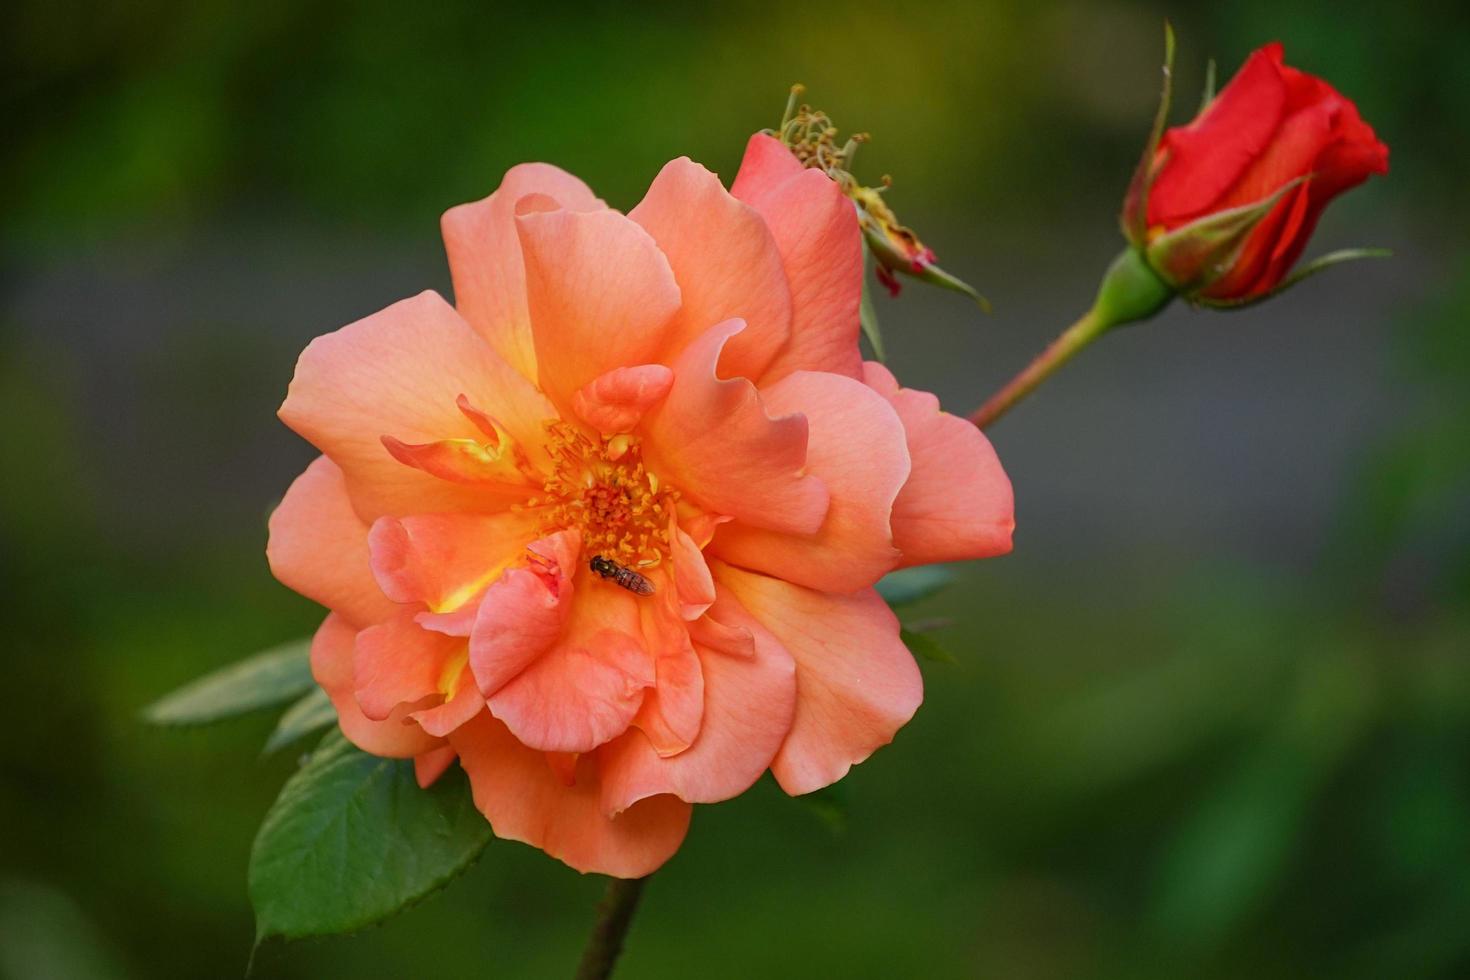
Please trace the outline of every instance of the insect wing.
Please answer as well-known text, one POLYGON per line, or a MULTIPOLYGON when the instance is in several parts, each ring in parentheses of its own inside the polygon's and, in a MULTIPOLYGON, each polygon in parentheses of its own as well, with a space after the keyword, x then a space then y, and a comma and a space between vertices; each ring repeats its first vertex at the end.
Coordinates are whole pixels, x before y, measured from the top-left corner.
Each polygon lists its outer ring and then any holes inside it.
POLYGON ((651 581, 636 571, 620 566, 617 571, 616 580, 618 584, 627 590, 643 596, 649 596, 655 594, 655 589, 651 581))

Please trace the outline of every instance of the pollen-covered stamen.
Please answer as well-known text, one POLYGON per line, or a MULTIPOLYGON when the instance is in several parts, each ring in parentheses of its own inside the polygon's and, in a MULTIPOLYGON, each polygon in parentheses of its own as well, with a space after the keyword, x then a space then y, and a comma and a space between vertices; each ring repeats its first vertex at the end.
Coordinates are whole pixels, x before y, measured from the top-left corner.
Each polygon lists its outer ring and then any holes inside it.
POLYGON ((544 481, 544 493, 528 501, 527 506, 544 508, 543 533, 572 528, 581 531, 584 555, 600 555, 634 569, 648 569, 661 563, 670 552, 669 519, 680 496, 645 468, 637 438, 626 434, 595 438, 561 419, 546 422, 547 450, 553 462, 553 473, 544 481))
POLYGON ((879 187, 861 185, 852 172, 852 161, 858 147, 869 139, 866 133, 858 133, 839 145, 837 128, 827 114, 797 101, 804 91, 802 85, 794 85, 779 127, 765 132, 778 139, 804 167, 818 169, 825 173, 855 205, 863 235, 880 281, 896 296, 901 288, 895 272, 968 295, 985 310, 989 303, 972 287, 935 265, 935 255, 911 229, 902 224, 881 195, 893 182, 885 174, 879 187))
POLYGON ((852 159, 859 145, 870 139, 867 133, 857 133, 839 147, 837 140, 839 130, 826 113, 796 101, 804 92, 804 86, 794 85, 780 125, 775 134, 804 166, 821 169, 846 189, 846 185, 855 183, 850 173, 852 159))

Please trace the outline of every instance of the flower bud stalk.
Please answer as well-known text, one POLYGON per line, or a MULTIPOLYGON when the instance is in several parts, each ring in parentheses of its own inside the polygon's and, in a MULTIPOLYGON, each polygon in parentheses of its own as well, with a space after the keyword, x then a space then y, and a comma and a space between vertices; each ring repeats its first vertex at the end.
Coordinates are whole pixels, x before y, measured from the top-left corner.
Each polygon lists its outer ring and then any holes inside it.
POLYGON ((982 429, 987 428, 1090 343, 1114 327, 1151 318, 1163 309, 1176 296, 1175 291, 1153 271, 1138 250, 1130 246, 1121 252, 1104 275, 1092 308, 1058 336, 1042 353, 970 416, 969 420, 982 429))

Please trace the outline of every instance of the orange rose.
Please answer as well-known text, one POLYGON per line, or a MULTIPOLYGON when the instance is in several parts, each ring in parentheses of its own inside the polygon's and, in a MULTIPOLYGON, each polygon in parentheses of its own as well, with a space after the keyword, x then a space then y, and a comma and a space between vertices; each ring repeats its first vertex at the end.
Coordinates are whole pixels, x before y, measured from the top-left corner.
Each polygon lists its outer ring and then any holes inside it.
POLYGON ((292 486, 272 519, 269 559, 280 580, 332 609, 312 645, 313 673, 334 702, 344 734, 368 753, 415 758, 423 784, 458 758, 495 833, 540 847, 578 869, 631 877, 649 874, 680 846, 694 805, 740 794, 768 768, 790 794, 826 787, 893 737, 922 700, 921 677, 873 583, 894 567, 1000 554, 1011 547, 1012 489, 984 435, 860 356, 858 345, 862 252, 857 216, 838 186, 765 135, 753 137, 731 193, 708 171, 684 158, 668 164, 628 216, 607 208, 577 179, 545 164, 515 167, 489 199, 451 209, 442 221, 457 305, 426 292, 313 341, 301 357, 280 417, 324 453, 292 486))

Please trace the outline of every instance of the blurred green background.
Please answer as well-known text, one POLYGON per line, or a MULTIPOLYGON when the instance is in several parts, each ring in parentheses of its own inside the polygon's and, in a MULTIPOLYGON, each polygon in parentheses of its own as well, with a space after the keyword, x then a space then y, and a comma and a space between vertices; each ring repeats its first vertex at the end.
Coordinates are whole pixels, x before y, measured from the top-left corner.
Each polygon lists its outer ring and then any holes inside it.
MULTIPOLYGON (((436 219, 447 206, 484 196, 514 162, 542 158, 574 170, 616 206, 629 208, 665 159, 686 153, 729 177, 751 130, 774 124, 793 80, 845 127, 875 134, 856 164, 861 176, 895 175, 890 203, 998 309, 988 320, 955 296, 913 288, 879 309, 898 375, 966 412, 1080 311, 1117 243, 1113 214, 1154 108, 1162 18, 1179 29, 1179 117, 1192 108, 1208 55, 1229 75, 1254 45, 1279 37, 1292 63, 1327 77, 1356 101, 1393 151, 1391 172, 1331 210, 1309 254, 1358 243, 1394 247, 1395 260, 1331 272, 1260 310, 1226 317, 1178 309, 1099 345, 992 433, 1018 491, 1016 554, 962 571, 961 583, 914 614, 955 618, 945 636, 960 665, 925 664, 928 703, 899 739, 844 781, 825 811, 784 798, 768 780, 734 803, 699 809, 687 846, 651 884, 624 962, 625 977, 1449 977, 1470 975, 1470 199, 1470 9, 1463 4, 961 2, 659 6, 21 0, 0 13, 5 133, 0 154, 0 594, 3 598, 5 735, 0 741, 0 974, 13 978, 218 977, 243 972, 253 933, 244 875, 252 834, 295 758, 258 756, 271 716, 186 733, 145 728, 140 707, 201 672, 314 628, 320 610, 272 582, 263 557, 265 514, 312 452, 272 417, 305 341, 426 287, 448 290, 436 219)), ((356 937, 263 948, 257 977, 557 977, 570 975, 601 886, 518 844, 495 842, 469 874, 404 915, 356 937)))

